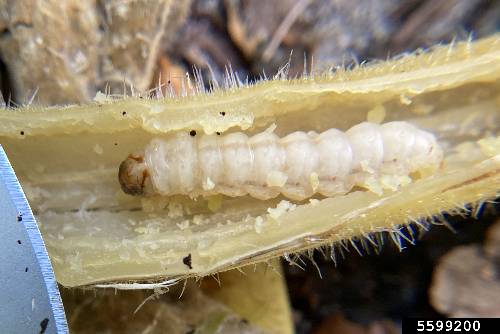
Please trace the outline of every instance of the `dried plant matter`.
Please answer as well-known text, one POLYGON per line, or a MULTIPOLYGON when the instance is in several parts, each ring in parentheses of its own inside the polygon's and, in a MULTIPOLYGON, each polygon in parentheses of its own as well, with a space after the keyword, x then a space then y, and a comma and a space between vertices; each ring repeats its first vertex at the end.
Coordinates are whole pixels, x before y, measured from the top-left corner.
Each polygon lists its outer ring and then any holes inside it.
POLYGON ((286 65, 274 79, 252 85, 243 84, 232 72, 220 86, 226 87, 207 94, 199 78, 195 82, 186 80, 180 97, 151 99, 136 97, 115 98, 98 93, 95 104, 49 108, 30 107, 0 112, 0 138, 37 213, 59 282, 70 287, 104 282, 201 276, 278 256, 294 261, 290 253, 335 244, 356 238, 365 244, 378 242, 369 233, 388 229, 395 242, 412 237, 403 234, 398 225, 414 221, 421 225, 446 211, 462 210, 467 203, 476 204, 495 197, 500 187, 499 106, 500 36, 493 36, 473 43, 467 42, 435 48, 426 54, 412 54, 397 59, 347 70, 339 68, 333 73, 318 74, 308 73, 295 80, 288 79, 286 65), (122 194, 117 178, 118 168, 124 156, 143 147, 152 138, 180 131, 206 133, 245 131, 251 136, 275 123, 277 135, 283 136, 294 131, 322 131, 334 127, 343 130, 368 119, 381 121, 404 120, 436 135, 444 151, 443 170, 436 175, 423 178, 396 191, 385 190, 381 196, 372 192, 358 191, 332 198, 318 197, 309 202, 287 202, 281 198, 265 201, 243 197, 235 199, 220 196, 196 201, 182 196, 141 200, 122 194))
POLYGON ((498 247, 500 240, 500 222, 498 222, 489 229, 484 247, 473 245, 457 247, 443 257, 436 268, 433 277, 433 283, 430 290, 430 299, 433 306, 442 313, 452 317, 500 317, 500 280, 498 276, 498 261, 500 254, 498 247))
POLYGON ((284 59, 288 58, 292 49, 295 61, 290 73, 295 74, 301 70, 301 61, 306 53, 314 58, 315 62, 328 65, 336 63, 342 63, 343 59, 352 57, 346 52, 352 52, 358 54, 364 54, 374 45, 382 45, 388 38, 393 27, 390 18, 390 12, 396 6, 396 2, 392 0, 375 0, 367 2, 362 0, 340 1, 317 0, 281 1, 279 7, 270 2, 264 2, 256 0, 225 0, 225 4, 228 17, 228 31, 233 41, 240 49, 248 60, 253 61, 255 72, 261 72, 264 67, 267 71, 280 65, 284 59))
POLYGON ((47 96, 47 100, 40 100, 41 103, 47 103, 84 102, 95 93, 95 84, 97 79, 98 55, 97 46, 100 40, 98 16, 96 11, 92 7, 93 1, 40 1, 28 0, 24 1, 0 1, 0 30, 4 31, 0 40, 0 49, 3 60, 9 68, 12 78, 14 92, 18 93, 17 100, 27 103, 37 90, 43 92, 42 96, 47 96), (52 80, 45 80, 49 74, 52 80))
POLYGON ((114 90, 123 91, 123 85, 133 83, 136 88, 143 91, 149 88, 158 53, 162 50, 163 44, 169 37, 173 35, 186 18, 190 1, 155 0, 151 1, 138 0, 130 1, 102 1, 102 6, 93 1, 40 1, 30 0, 12 1, 2 0, 0 4, 0 31, 4 31, 0 39, 0 50, 3 60, 7 65, 11 74, 15 101, 22 103, 28 103, 37 91, 37 102, 43 104, 77 103, 88 102, 100 90, 104 90, 108 84, 114 90))
POLYGON ((202 294, 194 284, 190 284, 185 290, 181 298, 179 298, 180 291, 174 291, 151 299, 151 291, 118 291, 102 290, 97 292, 68 290, 63 290, 62 297, 64 302, 71 333, 170 333, 174 334, 197 333, 230 333, 263 334, 267 332, 256 327, 216 301, 202 294), (147 300, 141 307, 136 308, 147 300))

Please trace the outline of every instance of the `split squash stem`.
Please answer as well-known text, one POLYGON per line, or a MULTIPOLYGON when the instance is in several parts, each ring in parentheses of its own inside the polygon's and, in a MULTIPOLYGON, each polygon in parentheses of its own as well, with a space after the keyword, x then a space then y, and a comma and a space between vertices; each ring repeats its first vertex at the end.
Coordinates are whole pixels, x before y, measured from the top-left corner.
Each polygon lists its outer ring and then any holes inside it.
POLYGON ((497 196, 500 188, 500 35, 495 35, 481 40, 436 47, 426 52, 417 52, 384 62, 369 64, 348 70, 340 68, 326 74, 309 74, 293 80, 280 73, 274 79, 246 86, 234 78, 231 87, 208 93, 198 84, 186 81, 186 96, 169 98, 111 97, 99 94, 93 104, 79 106, 30 106, 0 111, 0 141, 7 152, 37 216, 59 283, 69 287, 107 283, 199 277, 292 253, 335 244, 352 238, 377 243, 372 233, 389 230, 397 243, 403 236, 399 226, 433 219, 443 213, 463 210, 467 204, 478 205, 497 196), (118 166, 127 155, 144 147, 152 138, 178 131, 196 131, 207 133, 241 131, 253 134, 275 124, 277 134, 281 136, 296 131, 322 131, 329 128, 346 129, 367 119, 375 122, 405 120, 435 134, 445 153, 444 165, 437 173, 417 178, 407 186, 378 195, 363 189, 333 198, 318 197, 306 202, 292 203, 281 198, 265 201, 244 197, 240 198, 214 197, 193 199, 181 196, 140 199, 122 194, 117 178, 118 166))

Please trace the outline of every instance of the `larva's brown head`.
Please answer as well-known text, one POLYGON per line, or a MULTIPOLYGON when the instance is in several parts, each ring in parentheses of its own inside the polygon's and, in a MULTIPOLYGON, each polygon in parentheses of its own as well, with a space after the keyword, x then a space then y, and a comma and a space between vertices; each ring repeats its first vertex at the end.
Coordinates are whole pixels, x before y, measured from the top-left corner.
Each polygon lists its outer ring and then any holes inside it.
POLYGON ((118 178, 123 191, 128 194, 137 196, 148 195, 152 186, 148 169, 142 154, 130 154, 120 165, 118 178))

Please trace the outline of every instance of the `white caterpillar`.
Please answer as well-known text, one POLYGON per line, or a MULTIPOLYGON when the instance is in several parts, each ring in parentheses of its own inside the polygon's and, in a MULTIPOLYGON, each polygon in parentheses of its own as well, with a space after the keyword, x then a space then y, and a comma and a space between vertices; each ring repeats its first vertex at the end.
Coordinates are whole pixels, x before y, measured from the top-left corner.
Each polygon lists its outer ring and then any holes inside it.
POLYGON ((313 132, 295 132, 280 138, 270 129, 250 137, 240 131, 223 136, 213 135, 196 136, 196 132, 187 133, 181 132, 164 139, 154 139, 148 144, 143 153, 130 155, 120 166, 119 175, 120 184, 126 193, 136 195, 165 195, 184 194, 189 196, 220 194, 234 197, 248 194, 255 198, 265 200, 281 195, 294 200, 303 200, 317 193, 327 196, 332 196, 347 193, 355 186, 371 189, 398 186, 408 180, 411 173, 437 169, 442 162, 442 151, 433 135, 405 122, 391 122, 381 125, 365 122, 353 127, 344 133, 336 129, 330 129, 320 134, 313 132))

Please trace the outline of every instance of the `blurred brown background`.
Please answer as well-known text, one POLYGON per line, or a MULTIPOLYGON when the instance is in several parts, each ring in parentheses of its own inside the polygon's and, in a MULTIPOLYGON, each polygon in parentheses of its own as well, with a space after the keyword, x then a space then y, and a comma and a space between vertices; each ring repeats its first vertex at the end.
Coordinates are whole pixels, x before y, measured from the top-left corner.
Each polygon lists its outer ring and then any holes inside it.
POLYGON ((131 85, 139 92, 158 86, 160 76, 165 90, 175 90, 187 72, 192 73, 194 67, 201 72, 208 86, 213 79, 222 84, 227 67, 236 72, 241 80, 257 80, 265 74, 270 77, 291 59, 290 76, 302 74, 306 60, 310 71, 311 63, 319 71, 375 59, 383 59, 408 51, 450 41, 481 37, 495 32, 499 27, 500 2, 493 0, 282 0, 269 1, 253 0, 194 0, 190 1, 156 0, 99 0, 70 1, 0 0, 0 67, 2 75, 1 87, 5 100, 26 104, 35 95, 36 102, 46 104, 79 103, 91 100, 98 90, 119 93, 131 85), (166 88, 169 79, 172 87, 166 88))

